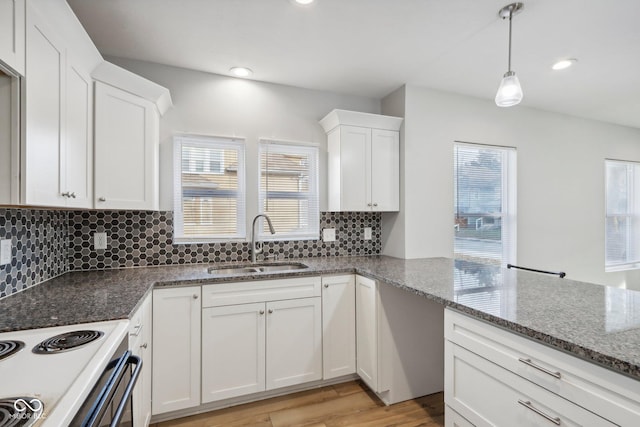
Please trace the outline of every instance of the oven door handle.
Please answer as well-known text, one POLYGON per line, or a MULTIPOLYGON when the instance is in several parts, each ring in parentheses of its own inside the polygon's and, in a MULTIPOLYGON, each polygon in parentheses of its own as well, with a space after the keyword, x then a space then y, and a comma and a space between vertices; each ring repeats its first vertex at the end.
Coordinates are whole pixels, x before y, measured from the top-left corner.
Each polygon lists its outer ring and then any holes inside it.
POLYGON ((129 354, 124 365, 125 369, 132 364, 135 365, 131 378, 126 388, 123 396, 120 402, 119 402, 110 427, 117 427, 126 409, 128 401, 133 391, 136 382, 140 374, 143 362, 139 356, 129 354))
MULTIPOLYGON (((139 375, 142 364, 142 360, 138 357, 132 355, 131 351, 127 351, 119 358, 114 361, 109 365, 115 365, 114 370, 98 398, 94 404, 87 417, 82 423, 82 427, 95 427, 100 421, 112 402, 117 388, 118 388, 122 379, 126 375, 126 370, 131 363, 135 363, 137 365, 131 377, 130 383, 127 386, 125 397, 128 398, 139 375)), ((126 407, 126 399, 123 399, 118 405, 119 418, 114 417, 111 426, 116 426, 121 418, 126 407)))

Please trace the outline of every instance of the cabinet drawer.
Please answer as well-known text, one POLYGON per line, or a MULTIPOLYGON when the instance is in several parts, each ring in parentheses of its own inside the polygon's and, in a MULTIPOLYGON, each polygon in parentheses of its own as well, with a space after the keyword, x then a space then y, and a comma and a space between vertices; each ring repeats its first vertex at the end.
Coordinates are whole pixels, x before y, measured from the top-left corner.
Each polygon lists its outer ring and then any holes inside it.
POLYGON ((206 285, 202 286, 203 298, 203 307, 210 307, 270 301, 314 297, 321 296, 321 278, 318 276, 314 277, 300 277, 288 279, 240 282, 234 282, 206 285))
POLYGON ((445 376, 449 381, 445 389, 445 403, 476 426, 508 426, 531 427, 543 425, 580 426, 614 426, 614 424, 527 380, 451 342, 445 342, 446 357, 445 376))
POLYGON ((640 389, 638 381, 567 354, 455 311, 448 309, 445 313, 445 338, 496 364, 557 394, 619 425, 637 425, 640 415, 640 389))

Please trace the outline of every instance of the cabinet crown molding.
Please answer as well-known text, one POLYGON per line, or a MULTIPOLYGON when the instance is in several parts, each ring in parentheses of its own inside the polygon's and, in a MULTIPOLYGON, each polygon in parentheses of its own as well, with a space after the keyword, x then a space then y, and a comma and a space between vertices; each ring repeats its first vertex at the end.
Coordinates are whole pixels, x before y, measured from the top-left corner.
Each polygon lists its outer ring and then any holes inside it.
POLYGON ((334 109, 318 122, 320 123, 326 133, 328 133, 340 125, 346 125, 364 127, 375 129, 379 129, 397 131, 400 129, 403 119, 402 117, 398 117, 352 111, 338 109, 334 109))
POLYGON ((168 89, 160 85, 138 75, 124 69, 107 61, 104 61, 96 67, 91 74, 93 79, 118 88, 135 95, 148 100, 156 105, 158 111, 161 116, 172 106, 172 101, 170 93, 168 89))

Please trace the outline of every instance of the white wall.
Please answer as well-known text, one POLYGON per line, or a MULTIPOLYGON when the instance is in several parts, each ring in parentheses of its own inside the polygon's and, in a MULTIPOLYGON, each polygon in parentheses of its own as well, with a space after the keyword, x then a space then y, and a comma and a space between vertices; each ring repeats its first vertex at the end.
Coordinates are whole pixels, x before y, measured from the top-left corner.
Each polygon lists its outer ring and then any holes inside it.
MULTIPOLYGON (((404 170, 404 226, 393 231, 388 239, 396 242, 404 240, 404 257, 410 258, 453 255, 453 145, 454 140, 517 147, 518 174, 517 263, 524 266, 566 271, 569 278, 598 283, 640 289, 640 273, 604 273, 604 158, 610 158, 640 161, 640 130, 531 109, 521 106, 505 109, 498 108, 490 101, 407 85, 404 90, 405 101, 404 170)), ((384 245, 384 253, 397 256, 400 252, 397 246, 384 245)), ((382 111, 386 114, 393 104, 391 99, 382 101, 382 111)))
POLYGON ((191 133, 205 135, 246 137, 247 185, 247 208, 250 215, 257 212, 257 166, 257 141, 262 137, 294 141, 314 142, 320 144, 320 196, 320 210, 326 210, 326 135, 318 123, 328 112, 335 108, 374 113, 380 113, 380 100, 298 88, 249 80, 245 80, 157 64, 108 56, 107 60, 169 89, 173 100, 173 107, 161 118, 160 153, 161 160, 160 175, 160 209, 173 210, 172 175, 172 135, 176 133, 191 133))

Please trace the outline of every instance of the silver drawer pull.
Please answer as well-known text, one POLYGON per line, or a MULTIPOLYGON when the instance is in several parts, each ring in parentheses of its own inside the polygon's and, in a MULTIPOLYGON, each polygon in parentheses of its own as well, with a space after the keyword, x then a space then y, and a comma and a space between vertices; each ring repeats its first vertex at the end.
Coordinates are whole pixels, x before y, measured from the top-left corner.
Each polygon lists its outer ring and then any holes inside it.
POLYGON ((259 309, 259 314, 262 315, 264 315, 265 311, 261 309, 260 311, 259 309))
POLYGON ((139 335, 142 328, 142 325, 139 324, 134 327, 134 331, 129 334, 131 336, 137 336, 139 335))
POLYGON ((328 288, 330 286, 328 284, 324 284, 324 288, 328 288))
POLYGON ((142 348, 147 349, 148 345, 149 344, 145 343, 139 346, 142 348))
POLYGON ((545 373, 558 379, 561 379, 561 373, 556 371, 557 372, 551 371, 543 367, 536 364, 529 359, 519 358, 518 360, 523 363, 540 371, 545 373))
POLYGON ((525 401, 518 399, 518 403, 525 407, 529 409, 553 423, 557 425, 561 425, 561 419, 558 417, 553 417, 545 413, 539 409, 533 406, 531 402, 529 401, 525 401))
POLYGON ((268 312, 270 314, 271 314, 275 311, 273 309, 269 309, 268 312))

